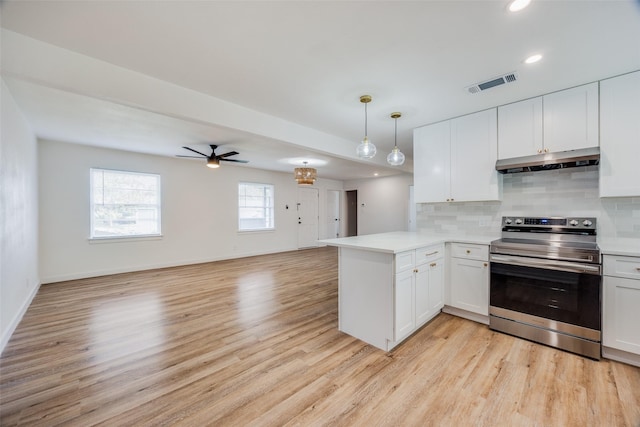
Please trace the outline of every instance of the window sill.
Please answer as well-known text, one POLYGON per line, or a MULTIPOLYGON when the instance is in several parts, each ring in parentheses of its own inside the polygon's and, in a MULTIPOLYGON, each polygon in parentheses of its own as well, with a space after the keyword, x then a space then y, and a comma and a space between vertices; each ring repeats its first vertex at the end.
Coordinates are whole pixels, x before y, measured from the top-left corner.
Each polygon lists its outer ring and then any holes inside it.
POLYGON ((138 236, 123 236, 101 237, 88 238, 89 244, 98 244, 119 243, 134 242, 147 241, 162 240, 163 235, 142 235, 138 236))
POLYGON ((237 230, 237 233, 240 234, 247 234, 266 233, 271 233, 275 232, 275 228, 271 228, 273 229, 267 229, 247 230, 237 230))

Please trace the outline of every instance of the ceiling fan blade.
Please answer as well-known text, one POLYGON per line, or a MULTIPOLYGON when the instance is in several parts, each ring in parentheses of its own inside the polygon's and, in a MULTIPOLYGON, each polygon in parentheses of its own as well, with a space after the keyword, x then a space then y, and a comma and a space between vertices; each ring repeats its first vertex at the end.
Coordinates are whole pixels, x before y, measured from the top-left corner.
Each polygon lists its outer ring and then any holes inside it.
POLYGON ((235 151, 230 151, 232 152, 225 153, 218 156, 216 157, 220 158, 223 158, 235 155, 238 155, 239 153, 235 151))
POLYGON ((203 157, 196 156, 180 155, 176 155, 176 157, 189 158, 196 158, 200 159, 203 157))
POLYGON ((223 158, 219 158, 220 161, 232 162, 243 163, 247 163, 250 161, 242 160, 229 159, 223 158))
POLYGON ((209 157, 209 156, 200 152, 185 146, 181 148, 183 148, 189 150, 198 154, 207 158, 209 157))

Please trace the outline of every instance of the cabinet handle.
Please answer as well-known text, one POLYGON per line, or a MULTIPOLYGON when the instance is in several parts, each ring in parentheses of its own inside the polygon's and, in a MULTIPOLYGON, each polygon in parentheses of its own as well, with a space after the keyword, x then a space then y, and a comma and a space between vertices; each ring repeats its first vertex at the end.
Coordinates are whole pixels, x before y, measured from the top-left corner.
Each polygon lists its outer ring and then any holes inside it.
POLYGON ((430 267, 434 267, 438 264, 436 263, 432 263, 431 262, 430 267))
POLYGON ((547 149, 546 147, 544 150, 545 153, 548 153, 549 151, 548 147, 547 149))
POLYGON ((542 152, 542 149, 538 149, 537 152, 539 154, 543 153, 542 152))
POLYGON ((426 257, 431 256, 439 253, 439 251, 435 251, 430 253, 425 254, 426 257))
POLYGON ((485 266, 483 267, 487 267, 488 265, 489 264, 485 262, 483 265, 485 266))
POLYGON ((472 252, 470 250, 466 250, 466 253, 469 254, 472 252))
POLYGON ((640 272, 640 267, 638 267, 637 266, 636 271, 640 272))
POLYGON ((420 271, 418 269, 414 269, 413 271, 414 273, 418 273, 420 271))

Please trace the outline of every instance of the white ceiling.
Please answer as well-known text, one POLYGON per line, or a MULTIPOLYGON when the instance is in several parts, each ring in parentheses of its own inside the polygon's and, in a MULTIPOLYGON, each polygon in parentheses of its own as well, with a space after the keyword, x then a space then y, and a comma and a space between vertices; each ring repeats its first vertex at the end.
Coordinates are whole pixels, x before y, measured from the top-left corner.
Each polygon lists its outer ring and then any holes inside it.
POLYGON ((1 5, 2 37, 2 74, 11 92, 39 137, 169 156, 184 154, 184 144, 204 151, 208 142, 239 151, 250 166, 290 172, 292 159, 317 160, 320 177, 350 179, 398 173, 399 169, 386 166, 384 159, 393 146, 393 121, 388 114, 397 110, 404 114, 398 121, 398 144, 410 159, 401 171, 411 172, 412 129, 421 125, 640 69, 640 1, 533 1, 527 9, 514 14, 507 11, 508 1, 58 1, 4 1, 1 5), (364 132, 364 109, 358 98, 370 93, 368 134, 379 150, 374 161, 360 161, 354 151, 364 132), (471 96, 465 87, 516 70, 519 81, 471 96), (543 53, 543 60, 531 66, 521 62, 532 53, 543 53))

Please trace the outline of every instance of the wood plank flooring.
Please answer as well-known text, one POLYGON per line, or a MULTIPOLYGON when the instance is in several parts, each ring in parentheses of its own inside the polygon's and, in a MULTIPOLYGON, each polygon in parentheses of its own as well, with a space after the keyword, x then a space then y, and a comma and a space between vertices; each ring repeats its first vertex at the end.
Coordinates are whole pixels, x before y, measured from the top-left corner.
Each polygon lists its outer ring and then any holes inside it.
POLYGON ((442 313, 395 350, 387 354, 337 330, 337 249, 321 248, 279 254, 43 285, 0 358, 0 425, 5 426, 24 425, 117 426, 249 426, 640 426, 640 369, 608 360, 598 362, 494 332, 482 325, 442 313))

